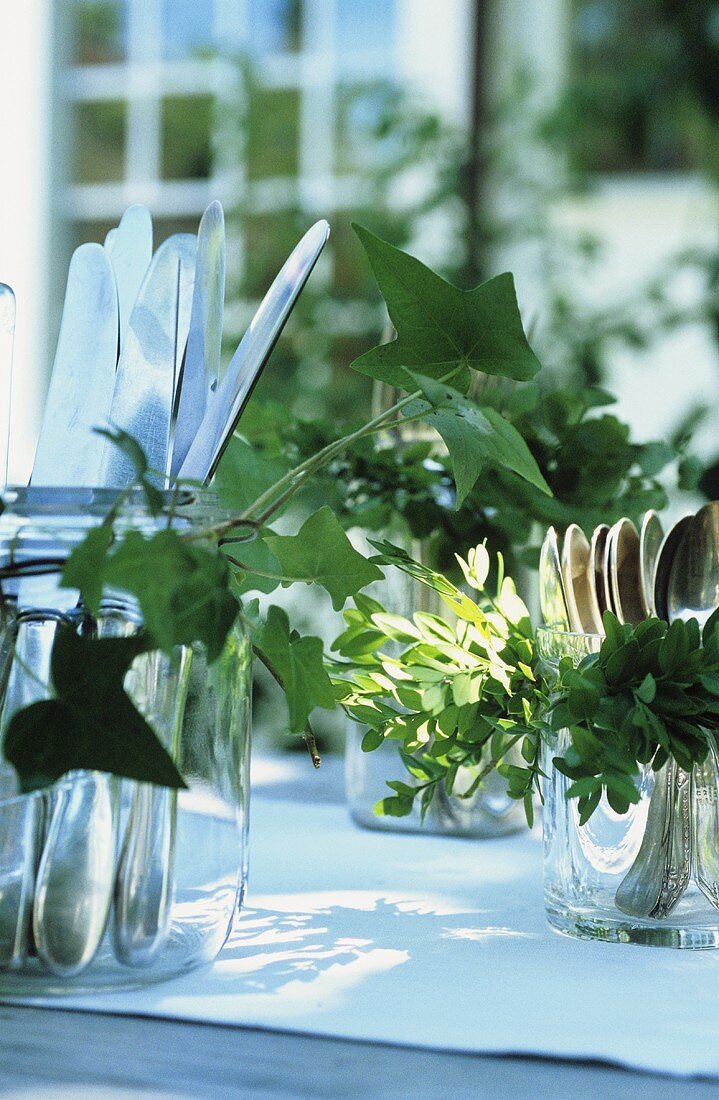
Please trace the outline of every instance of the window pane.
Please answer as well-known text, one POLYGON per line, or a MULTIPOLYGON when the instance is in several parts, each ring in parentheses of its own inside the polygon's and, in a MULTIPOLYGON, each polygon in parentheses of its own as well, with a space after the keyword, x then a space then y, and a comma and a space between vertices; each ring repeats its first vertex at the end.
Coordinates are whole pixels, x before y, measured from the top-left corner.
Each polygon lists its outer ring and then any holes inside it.
POLYGON ((103 244, 108 231, 116 226, 119 221, 119 217, 115 220, 98 220, 78 222, 73 224, 71 245, 73 250, 84 243, 91 242, 103 244))
POLYGON ((162 99, 162 177, 166 179, 204 179, 210 175, 211 169, 213 100, 211 96, 179 96, 162 99))
POLYGON ((201 213, 180 218, 153 218, 153 236, 155 249, 169 237, 174 234, 182 233, 197 234, 201 213))
POLYGON ((359 3, 355 0, 338 0, 337 9, 337 49, 340 54, 374 51, 388 52, 392 50, 394 36, 395 0, 363 0, 359 3))
POLYGON ((78 103, 75 110, 75 161, 73 177, 75 182, 86 183, 115 182, 122 180, 124 173, 125 120, 125 105, 120 101, 78 103))
POLYGON ((84 65, 117 63, 125 60, 127 55, 127 0, 88 0, 84 3, 79 0, 75 13, 74 28, 73 59, 75 64, 84 65))
POLYGON ((677 53, 677 44, 668 30, 662 0, 575 0, 572 30, 574 42, 574 71, 571 100, 565 122, 571 145, 581 167, 592 171, 665 170, 689 167, 692 162, 693 125, 671 75, 684 63, 677 53))
POLYGON ((252 179, 296 175, 298 170, 299 93, 293 89, 273 90, 253 89, 251 94, 247 138, 248 177, 252 179))
POLYGON ((163 52, 167 59, 179 59, 189 57, 206 56, 213 52, 213 0, 162 0, 162 24, 163 52))
POLYGON ((301 0, 250 0, 250 44, 252 49, 258 53, 295 52, 300 49, 301 25, 301 0))
POLYGON ((296 212, 286 211, 280 215, 272 214, 247 217, 245 224, 245 239, 246 265, 243 291, 245 296, 251 298, 261 298, 265 294, 281 267, 307 227, 307 219, 299 217, 296 212))

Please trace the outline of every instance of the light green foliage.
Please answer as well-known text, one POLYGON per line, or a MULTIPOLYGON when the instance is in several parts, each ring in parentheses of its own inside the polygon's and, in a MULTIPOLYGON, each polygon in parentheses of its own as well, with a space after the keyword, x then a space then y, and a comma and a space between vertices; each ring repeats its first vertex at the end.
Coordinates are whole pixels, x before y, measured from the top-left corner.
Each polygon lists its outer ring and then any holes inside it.
POLYGON ((249 444, 238 436, 234 436, 224 454, 213 483, 213 489, 217 491, 221 507, 236 511, 240 511, 252 504, 259 495, 270 487, 288 470, 290 465, 286 457, 268 449, 261 450, 249 444))
POLYGON ((348 716, 367 728, 362 747, 370 752, 388 740, 395 741, 413 783, 389 782, 393 793, 374 808, 380 813, 401 816, 410 813, 417 799, 424 816, 439 785, 456 795, 470 797, 494 767, 507 779, 510 795, 523 800, 529 821, 532 816, 532 793, 538 790, 539 729, 544 693, 536 674, 536 655, 528 612, 499 561, 499 582, 493 597, 485 590, 491 560, 483 544, 471 551, 466 560, 458 559, 469 586, 478 594, 475 601, 441 575, 411 559, 404 551, 385 542, 376 544, 383 564, 396 566, 437 592, 451 613, 447 618, 418 612, 411 619, 387 613, 379 602, 364 596, 355 597, 355 607, 345 612, 346 629, 332 645, 339 657, 327 664, 337 695, 348 716))
POLYGON ((688 771, 705 758, 719 719, 719 612, 715 612, 701 632, 696 620, 676 621, 670 626, 658 619, 647 619, 635 628, 620 624, 610 611, 604 614, 606 637, 598 654, 586 657, 576 669, 569 657, 559 663, 558 678, 549 718, 552 729, 569 728, 572 744, 563 757, 553 759, 556 767, 573 780, 567 796, 577 797, 581 823, 595 811, 603 792, 615 812, 623 813, 640 799, 635 780, 642 765, 658 770, 671 755, 680 767, 688 771))

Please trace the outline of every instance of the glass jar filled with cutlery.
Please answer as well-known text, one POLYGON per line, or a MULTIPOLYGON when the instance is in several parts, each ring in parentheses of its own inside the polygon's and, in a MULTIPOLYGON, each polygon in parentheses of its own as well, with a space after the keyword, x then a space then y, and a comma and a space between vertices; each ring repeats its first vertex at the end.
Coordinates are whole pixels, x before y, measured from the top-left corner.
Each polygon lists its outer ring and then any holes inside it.
MULTIPOLYGON (((135 986, 169 977, 214 959, 227 937, 242 899, 247 870, 251 670, 250 642, 238 618, 214 661, 203 644, 177 645, 170 652, 148 649, 143 643, 143 622, 137 600, 119 588, 104 588, 93 611, 62 578, 67 558, 92 528, 100 531, 118 496, 113 490, 32 488, 6 492, 6 510, 0 518, 2 609, 0 700, 4 755, 0 763, 0 992, 26 995, 135 986), (115 749, 118 775, 90 768, 74 769, 47 785, 59 769, 55 757, 57 740, 92 759, 92 739, 109 744, 119 711, 136 710, 136 744, 130 744, 127 720, 115 749), (159 767, 176 768, 183 786, 151 784, 120 777, 146 765, 149 755, 159 767), (93 697, 96 729, 74 721, 73 701, 81 692, 86 717, 88 697, 93 697), (113 688, 112 667, 127 662, 122 693, 113 688)), ((211 493, 166 493, 165 506, 153 516, 141 492, 132 492, 113 522, 117 538, 131 530, 147 538, 169 528, 183 534, 213 525, 221 516, 211 493)))
POLYGON ((719 702, 719 503, 710 503, 665 531, 656 513, 645 514, 639 530, 628 518, 596 529, 590 539, 576 526, 570 526, 561 540, 551 528, 544 541, 540 561, 540 604, 545 625, 536 634, 544 675, 553 693, 548 716, 551 731, 543 747, 544 799, 545 896, 548 919, 557 929, 579 936, 684 948, 719 947, 719 757, 716 738, 719 702))

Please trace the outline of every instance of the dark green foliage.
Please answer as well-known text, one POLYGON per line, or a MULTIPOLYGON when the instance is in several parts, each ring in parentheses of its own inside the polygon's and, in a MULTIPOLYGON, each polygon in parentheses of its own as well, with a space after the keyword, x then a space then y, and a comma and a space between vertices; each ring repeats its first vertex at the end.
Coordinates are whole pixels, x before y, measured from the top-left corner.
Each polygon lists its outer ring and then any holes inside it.
POLYGON ((559 663, 558 678, 547 720, 553 730, 568 728, 572 746, 553 764, 573 781, 567 795, 577 797, 581 821, 587 820, 604 792, 614 811, 623 813, 640 798, 635 782, 642 764, 659 769, 671 755, 685 771, 706 758, 710 737, 719 719, 719 611, 713 615, 701 632, 696 620, 676 621, 670 626, 658 619, 647 619, 635 628, 622 624, 608 611, 603 618, 607 635, 598 654, 586 657, 576 669, 568 657, 559 663))

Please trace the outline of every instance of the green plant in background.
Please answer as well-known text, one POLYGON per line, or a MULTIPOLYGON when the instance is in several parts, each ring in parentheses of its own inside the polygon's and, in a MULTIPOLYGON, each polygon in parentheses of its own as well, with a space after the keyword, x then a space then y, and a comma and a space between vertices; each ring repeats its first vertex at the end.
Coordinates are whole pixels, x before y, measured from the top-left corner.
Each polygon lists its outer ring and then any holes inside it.
MULTIPOLYGON (((331 214, 332 234, 327 251, 331 256, 332 277, 324 284, 315 277, 302 294, 275 355, 275 369, 259 382, 256 400, 277 400, 301 418, 345 419, 370 410, 370 386, 366 379, 346 366, 368 349, 381 331, 386 314, 369 269, 357 262, 356 241, 350 227, 356 220, 399 248, 411 247, 425 222, 440 226, 441 253, 432 256, 432 264, 451 280, 465 263, 466 247, 462 232, 467 220, 460 187, 464 140, 462 135, 391 80, 362 80, 338 85, 336 106, 337 162, 332 168, 348 195, 346 208, 331 214)), ((226 335, 233 348, 282 262, 317 213, 317 206, 306 209, 294 179, 298 171, 298 92, 264 88, 259 64, 244 58, 237 62, 241 89, 239 100, 224 105, 220 122, 231 132, 242 132, 241 162, 247 161, 250 187, 267 178, 285 178, 281 207, 255 211, 247 192, 225 203, 228 233, 237 232, 244 242, 242 272, 228 265, 228 320, 226 335)))
POLYGON ((379 601, 360 595, 354 597, 354 608, 345 611, 346 630, 332 644, 339 657, 327 664, 338 700, 349 717, 368 729, 361 744, 364 751, 373 751, 388 740, 394 742, 413 783, 391 780, 387 783, 394 793, 377 803, 376 813, 406 817, 417 801, 423 819, 439 788, 461 798, 470 798, 494 769, 507 779, 510 796, 523 799, 528 822, 533 819, 533 793, 539 794, 539 756, 542 713, 547 701, 537 669, 536 649, 529 615, 510 578, 504 576, 500 555, 495 595, 486 591, 491 558, 483 544, 458 559, 466 584, 477 593, 475 600, 437 572, 415 561, 399 548, 382 541, 375 544, 381 565, 397 567, 436 592, 451 613, 451 619, 416 611, 410 618, 388 613, 379 601))

